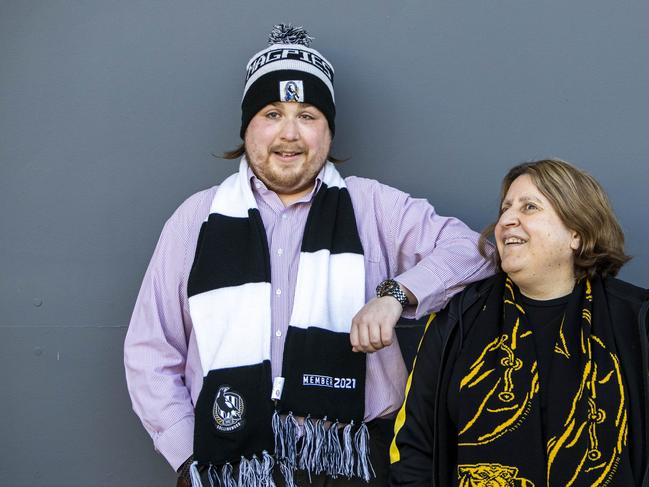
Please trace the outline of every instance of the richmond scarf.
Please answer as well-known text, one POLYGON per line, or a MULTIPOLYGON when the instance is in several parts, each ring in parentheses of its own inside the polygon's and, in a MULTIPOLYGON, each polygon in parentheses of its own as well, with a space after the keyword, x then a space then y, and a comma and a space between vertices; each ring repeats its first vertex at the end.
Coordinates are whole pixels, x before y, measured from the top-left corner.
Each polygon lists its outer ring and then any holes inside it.
MULTIPOLYGON (((320 187, 314 196, 305 227, 301 248, 294 303, 285 342, 282 377, 272 380, 270 360, 271 326, 271 306, 270 259, 265 229, 250 186, 247 160, 243 157, 238 172, 225 180, 216 191, 208 217, 201 227, 195 257, 188 281, 189 307, 204 375, 203 385, 195 409, 194 455, 199 466, 208 466, 210 484, 232 486, 273 485, 272 475, 276 464, 290 487, 296 467, 318 474, 356 476, 369 480, 372 468, 369 459, 367 427, 363 424, 366 356, 351 352, 349 333, 352 317, 364 303, 365 278, 363 252, 350 197, 343 180, 331 162, 326 162, 320 187), (297 417, 305 417, 303 437, 297 442, 297 417), (233 463, 239 463, 237 479, 233 476, 233 463)), ((195 464, 192 470, 193 484, 200 485, 195 464)))
POLYGON ((492 290, 462 352, 463 360, 457 363, 464 371, 459 382, 458 441, 458 482, 461 487, 496 485, 551 487, 580 486, 633 485, 626 445, 628 432, 626 398, 620 365, 611 328, 611 321, 601 280, 580 279, 570 296, 554 347, 547 384, 540 383, 534 340, 534 324, 528 322, 518 289, 508 277, 503 274, 492 290), (539 392, 542 387, 548 397, 548 424, 542 425, 539 392))

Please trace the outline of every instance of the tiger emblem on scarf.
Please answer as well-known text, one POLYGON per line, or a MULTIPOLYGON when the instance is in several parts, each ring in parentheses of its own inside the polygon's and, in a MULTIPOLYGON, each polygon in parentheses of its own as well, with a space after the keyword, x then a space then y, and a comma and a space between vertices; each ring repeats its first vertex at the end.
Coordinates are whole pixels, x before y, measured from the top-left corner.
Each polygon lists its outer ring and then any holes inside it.
POLYGON ((535 487, 534 483, 523 478, 518 478, 518 468, 494 463, 482 463, 473 465, 459 465, 458 469, 459 487, 535 487))

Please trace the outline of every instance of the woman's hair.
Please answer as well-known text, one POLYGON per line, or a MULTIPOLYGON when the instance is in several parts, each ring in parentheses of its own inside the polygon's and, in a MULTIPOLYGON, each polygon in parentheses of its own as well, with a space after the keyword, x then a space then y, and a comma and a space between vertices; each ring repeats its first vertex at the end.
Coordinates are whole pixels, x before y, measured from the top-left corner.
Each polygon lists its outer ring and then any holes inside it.
MULTIPOLYGON (((592 176, 564 161, 557 159, 545 159, 539 161, 523 163, 511 168, 503 179, 500 196, 500 207, 513 181, 523 175, 529 175, 536 187, 550 202, 566 227, 576 232, 580 238, 580 247, 575 251, 574 260, 575 274, 576 278, 591 277, 598 274, 603 277, 616 275, 620 269, 630 258, 624 251, 624 234, 611 207, 608 197, 601 186, 592 176)), ((488 257, 487 240, 494 232, 497 221, 484 229, 480 237, 479 247, 482 255, 488 257)), ((500 258, 495 251, 493 257, 495 263, 500 269, 500 258)))
MULTIPOLYGON (((234 149, 229 151, 225 151, 220 157, 224 159, 235 160, 241 158, 245 153, 245 144, 242 142, 239 146, 234 149)), ((350 158, 339 159, 331 155, 331 152, 326 159, 334 163, 339 163, 346 162, 350 158)))

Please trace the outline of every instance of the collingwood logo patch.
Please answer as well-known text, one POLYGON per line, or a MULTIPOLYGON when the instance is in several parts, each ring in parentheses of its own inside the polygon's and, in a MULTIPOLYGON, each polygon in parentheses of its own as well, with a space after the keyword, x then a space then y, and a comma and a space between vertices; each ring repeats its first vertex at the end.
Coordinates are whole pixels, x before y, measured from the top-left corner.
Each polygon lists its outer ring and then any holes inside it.
POLYGON ((230 386, 224 385, 219 387, 216 396, 213 407, 212 415, 215 422, 216 429, 222 432, 232 432, 240 430, 244 426, 245 422, 244 416, 245 412, 245 403, 241 395, 235 391, 231 390, 230 386))
POLYGON ((287 81, 280 81, 279 85, 280 97, 280 102, 304 102, 304 93, 303 84, 302 80, 289 80, 287 81))

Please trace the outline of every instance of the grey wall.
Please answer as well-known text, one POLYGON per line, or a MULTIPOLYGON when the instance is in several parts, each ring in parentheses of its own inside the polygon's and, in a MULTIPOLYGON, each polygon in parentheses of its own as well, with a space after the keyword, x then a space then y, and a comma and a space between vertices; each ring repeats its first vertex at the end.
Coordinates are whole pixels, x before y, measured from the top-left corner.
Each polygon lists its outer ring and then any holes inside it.
POLYGON ((0 1, 0 382, 3 386, 0 414, 0 486, 83 486, 172 485, 173 475, 132 413, 123 378, 122 343, 139 284, 163 222, 186 196, 219 181, 236 167, 209 155, 237 145, 243 66, 252 53, 264 47, 267 32, 275 22, 286 19, 306 26, 316 38, 314 45, 336 65, 338 115, 335 154, 352 158, 341 171, 375 178, 431 200, 441 214, 457 214, 475 228, 482 228, 496 213, 498 183, 508 167, 524 160, 558 155, 592 172, 606 186, 628 237, 628 251, 635 256, 621 277, 649 287, 649 226, 646 218, 649 140, 649 3, 645 0, 612 2, 608 0, 534 1, 525 0, 320 2, 310 1, 25 1, 0 1))

